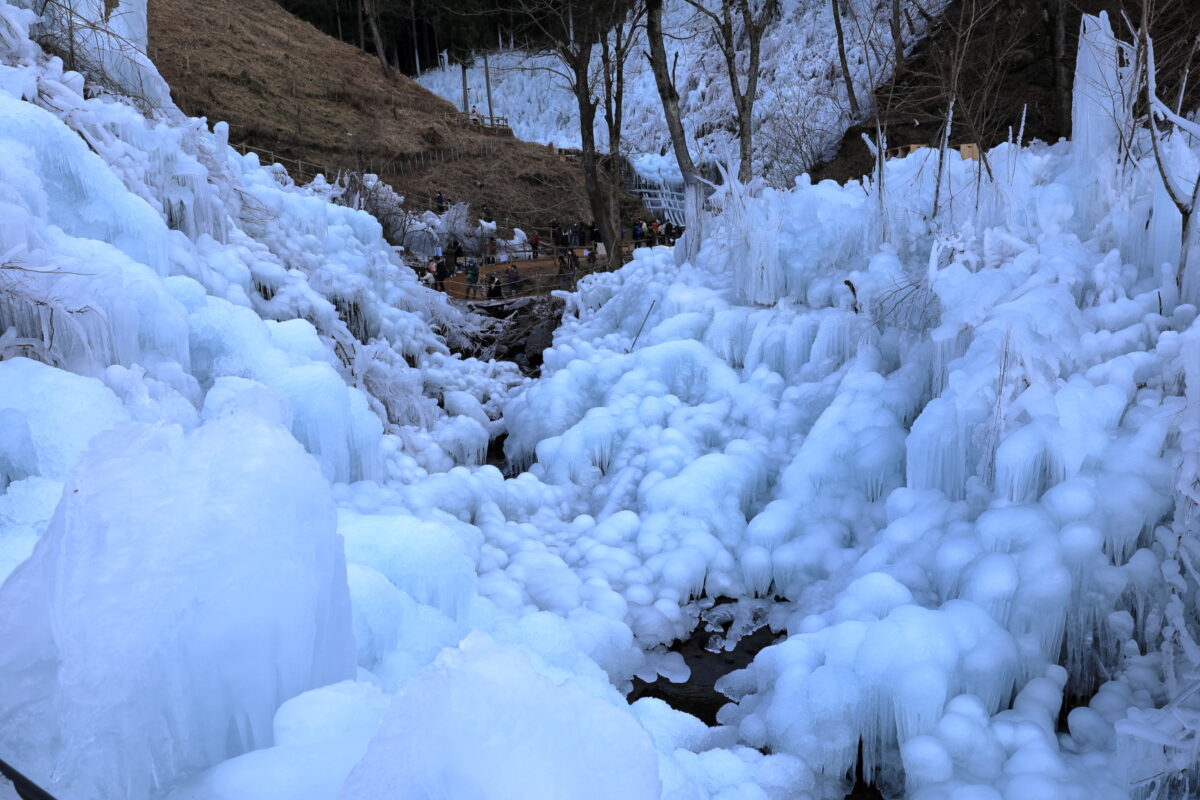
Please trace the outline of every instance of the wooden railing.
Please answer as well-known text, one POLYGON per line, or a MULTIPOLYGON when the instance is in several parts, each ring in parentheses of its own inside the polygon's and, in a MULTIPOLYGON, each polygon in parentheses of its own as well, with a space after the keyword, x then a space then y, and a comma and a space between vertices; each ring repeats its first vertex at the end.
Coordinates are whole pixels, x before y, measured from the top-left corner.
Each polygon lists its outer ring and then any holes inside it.
MULTIPOLYGON (((482 268, 474 297, 466 297, 468 286, 465 274, 461 270, 445 280, 446 293, 452 298, 484 302, 534 296, 544 296, 555 290, 574 291, 580 279, 592 274, 611 271, 616 268, 609 258, 599 258, 593 265, 583 261, 578 269, 559 272, 556 257, 551 256, 534 260, 516 260, 489 265, 482 268), (488 281, 494 276, 500 277, 501 298, 487 298, 488 281), (507 268, 517 266, 519 276, 516 281, 507 281, 507 268)), ((625 248, 622 252, 621 265, 632 261, 632 252, 625 248)))
MULTIPOLYGON (((890 148, 885 152, 886 158, 902 158, 924 149, 933 149, 926 145, 922 144, 908 144, 890 148)), ((977 143, 964 143, 955 147, 963 159, 978 160, 980 151, 977 143)))
POLYGON ((230 146, 244 155, 252 152, 259 156, 260 163, 266 166, 272 163, 280 163, 298 183, 311 181, 319 174, 323 174, 331 183, 336 177, 339 172, 328 165, 304 160, 287 158, 272 151, 260 148, 244 143, 236 143, 231 142, 230 146))

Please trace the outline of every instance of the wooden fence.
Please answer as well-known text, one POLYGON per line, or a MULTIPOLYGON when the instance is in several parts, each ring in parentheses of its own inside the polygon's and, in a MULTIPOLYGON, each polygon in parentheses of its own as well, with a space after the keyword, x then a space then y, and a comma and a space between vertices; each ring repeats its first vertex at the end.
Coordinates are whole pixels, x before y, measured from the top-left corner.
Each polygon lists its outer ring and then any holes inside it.
MULTIPOLYGON (((932 149, 928 146, 923 144, 909 144, 893 147, 888 149, 885 154, 887 158, 902 158, 924 149, 932 149)), ((961 157, 965 160, 978 160, 980 152, 978 143, 964 143, 950 149, 957 149, 961 157)))
MULTIPOLYGON (((459 148, 435 150, 417 156, 393 159, 386 162, 365 161, 361 167, 365 172, 380 175, 388 172, 398 174, 407 171, 425 169, 448 163, 467 156, 484 156, 498 152, 498 146, 490 143, 481 143, 478 148, 459 148)), ((242 143, 231 143, 231 146, 242 154, 255 153, 264 166, 274 163, 280 164, 297 183, 308 183, 321 173, 331 184, 343 172, 351 171, 348 167, 342 168, 310 161, 290 158, 280 155, 273 151, 242 143)), ((439 209, 436 196, 423 193, 397 190, 404 198, 405 205, 415 213, 439 209)), ((490 222, 496 222, 499 227, 529 231, 536 227, 527 221, 501 214, 493 216, 490 222)), ((445 199, 446 208, 453 204, 453 199, 445 199)))

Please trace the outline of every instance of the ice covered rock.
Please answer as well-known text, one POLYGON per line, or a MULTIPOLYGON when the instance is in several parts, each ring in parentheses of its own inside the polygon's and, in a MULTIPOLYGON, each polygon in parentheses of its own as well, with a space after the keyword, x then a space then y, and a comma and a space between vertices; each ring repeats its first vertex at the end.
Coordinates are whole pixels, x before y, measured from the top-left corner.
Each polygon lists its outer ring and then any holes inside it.
POLYGON ((0 435, 0 464, 7 464, 10 477, 37 475, 62 480, 95 435, 128 418, 128 414, 116 396, 100 380, 75 375, 23 357, 0 361, 0 412, 3 416, 3 431, 0 435))
POLYGON ((390 698, 371 683, 343 681, 304 693, 284 703, 274 715, 274 746, 241 755, 223 762, 168 796, 168 800, 237 800, 251 796, 258 800, 335 800, 346 777, 366 751, 368 743, 377 730, 388 708, 390 698))
POLYGON ((556 800, 560 798, 656 800, 660 790, 656 753, 650 738, 630 713, 590 696, 569 681, 557 684, 535 672, 526 656, 514 648, 498 645, 485 635, 474 634, 457 649, 444 651, 437 661, 406 684, 397 695, 364 759, 353 769, 340 795, 343 800, 425 800, 436 797, 499 800, 522 797, 532 800, 556 800))
POLYGON ((78 798, 146 798, 187 773, 271 741, 271 720, 279 704, 302 691, 347 677, 353 671, 353 647, 343 555, 328 489, 316 464, 283 428, 242 413, 218 420, 187 434, 172 426, 126 423, 97 436, 70 473, 58 509, 32 554, 0 588, 0 672, 7 676, 0 688, 0 736, 6 755, 51 791, 78 798))

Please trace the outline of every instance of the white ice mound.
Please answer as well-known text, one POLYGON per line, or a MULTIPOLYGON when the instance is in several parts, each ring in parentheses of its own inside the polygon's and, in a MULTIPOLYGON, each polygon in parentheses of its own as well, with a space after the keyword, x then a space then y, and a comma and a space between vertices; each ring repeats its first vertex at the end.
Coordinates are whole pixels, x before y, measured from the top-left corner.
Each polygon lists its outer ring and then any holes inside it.
POLYGON ((348 773, 361 758, 388 708, 390 698, 371 683, 344 681, 308 692, 284 703, 276 714, 274 723, 275 743, 273 747, 251 752, 221 763, 190 784, 169 795, 168 800, 316 800, 331 800, 336 797, 348 773))
POLYGON ((273 715, 280 704, 298 693, 354 675, 354 650, 342 547, 329 488, 316 463, 282 427, 242 413, 217 420, 190 433, 170 425, 121 424, 97 436, 71 472, 55 515, 32 554, 0 588, 0 720, 0 750, 51 792, 78 800, 148 797, 175 778, 271 741, 273 715))
MULTIPOLYGON (((127 420, 128 414, 112 391, 97 379, 75 375, 25 358, 0 361, 0 471, 12 479, 36 475, 62 480, 75 460, 83 453, 92 437, 116 423, 127 420)), ((0 477, 0 486, 8 481, 0 477)))
POLYGON ((496 643, 483 633, 470 635, 458 649, 448 650, 400 691, 363 761, 353 770, 342 791, 341 800, 564 800, 656 800, 660 792, 656 752, 650 739, 631 714, 594 697, 570 682, 558 684, 535 672, 525 653, 496 643))

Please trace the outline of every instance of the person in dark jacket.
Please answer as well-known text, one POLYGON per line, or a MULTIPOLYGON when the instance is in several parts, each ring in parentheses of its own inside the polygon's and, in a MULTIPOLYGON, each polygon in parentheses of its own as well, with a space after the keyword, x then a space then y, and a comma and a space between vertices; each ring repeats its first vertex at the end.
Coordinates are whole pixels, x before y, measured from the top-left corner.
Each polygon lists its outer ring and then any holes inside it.
POLYGON ((445 280, 450 276, 450 272, 444 260, 438 259, 435 269, 435 279, 434 288, 438 291, 445 291, 445 280))
POLYGON ((466 265, 466 280, 465 299, 477 298, 481 295, 479 286, 480 270, 477 261, 473 258, 468 258, 466 265))

